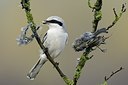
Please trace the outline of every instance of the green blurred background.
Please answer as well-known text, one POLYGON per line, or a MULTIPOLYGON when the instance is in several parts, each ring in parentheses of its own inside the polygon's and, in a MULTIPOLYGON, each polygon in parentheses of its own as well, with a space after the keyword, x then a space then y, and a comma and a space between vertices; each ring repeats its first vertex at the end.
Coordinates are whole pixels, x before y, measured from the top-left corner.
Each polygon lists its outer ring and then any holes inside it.
MULTIPOLYGON (((24 12, 19 5, 20 5, 20 0, 0 0, 0 40, 0 85, 65 85, 65 84, 57 72, 49 62, 47 62, 45 66, 41 69, 41 71, 37 77, 34 81, 30 81, 30 80, 26 78, 26 75, 30 69, 35 63, 37 60, 39 56, 39 47, 35 40, 27 46, 18 46, 16 42, 16 38, 19 34, 20 32, 20 28, 26 25, 26 17, 24 12)), ((92 29, 92 25, 93 15, 92 10, 88 7, 87 2, 87 0, 31 0, 31 3, 32 13, 34 17, 34 21, 38 24, 43 20, 50 16, 55 15, 62 17, 65 21, 69 35, 69 39, 68 44, 65 49, 61 54, 55 61, 60 62, 60 66, 64 73, 68 75, 71 79, 74 72, 76 64, 76 59, 83 53, 78 53, 73 50, 71 45, 75 38, 77 37, 86 31, 91 31, 92 29)), ((113 28, 112 26, 112 28, 107 36, 112 35, 107 41, 107 44, 102 47, 107 49, 107 53, 103 53, 97 49, 96 51, 91 54, 95 55, 91 60, 87 62, 85 68, 84 68, 78 83, 78 85, 97 85, 101 84, 104 80, 104 76, 108 75, 113 71, 117 70, 121 66, 125 68, 125 69, 113 77, 109 81, 109 85, 127 85, 128 83, 128 28, 128 10, 121 18, 113 28)), ((116 8, 119 13, 121 6, 122 3, 127 3, 128 5, 128 0, 103 0, 103 7, 102 11, 103 13, 103 17, 100 23, 99 24, 99 28, 105 27, 109 25, 110 25, 114 18, 114 15, 112 10, 114 6, 116 8)), ((47 26, 43 26, 41 33, 45 33, 47 30, 47 26)))

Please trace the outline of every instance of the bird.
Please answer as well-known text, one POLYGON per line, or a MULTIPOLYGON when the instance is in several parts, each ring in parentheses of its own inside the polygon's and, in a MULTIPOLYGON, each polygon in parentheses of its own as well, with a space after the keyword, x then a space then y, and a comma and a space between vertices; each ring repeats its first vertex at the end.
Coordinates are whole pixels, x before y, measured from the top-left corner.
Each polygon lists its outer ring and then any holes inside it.
MULTIPOLYGON (((53 59, 57 57, 58 57, 58 55, 62 52, 65 47, 66 43, 67 45, 68 35, 67 30, 63 19, 57 16, 51 16, 46 19, 47 20, 42 21, 44 25, 45 23, 48 27, 48 30, 45 34, 41 41, 42 41, 42 43, 45 47, 46 48, 48 49, 48 52, 52 58, 53 59)), ((40 56, 37 62, 36 63, 31 69, 27 75, 27 78, 31 79, 29 80, 34 80, 39 72, 41 68, 48 60, 44 52, 43 51, 42 49, 40 55, 40 56)))

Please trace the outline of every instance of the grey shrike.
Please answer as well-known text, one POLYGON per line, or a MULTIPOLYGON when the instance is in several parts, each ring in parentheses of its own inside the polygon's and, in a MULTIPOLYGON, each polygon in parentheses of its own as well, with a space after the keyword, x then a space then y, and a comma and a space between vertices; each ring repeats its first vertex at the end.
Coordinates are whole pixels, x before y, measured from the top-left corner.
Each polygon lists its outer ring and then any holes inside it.
MULTIPOLYGON (((62 51, 64 48, 68 38, 68 34, 66 30, 65 23, 64 25, 64 20, 61 18, 57 16, 52 16, 48 18, 44 21, 43 20, 43 24, 47 24, 49 28, 47 32, 44 36, 42 40, 43 44, 47 49, 48 47, 48 51, 50 55, 53 59, 57 57, 62 51)), ((43 50, 40 54, 39 60, 37 62, 29 72, 27 75, 27 76, 30 80, 34 80, 37 75, 39 72, 41 68, 45 63, 48 59, 47 58, 45 54, 44 55, 43 50)))

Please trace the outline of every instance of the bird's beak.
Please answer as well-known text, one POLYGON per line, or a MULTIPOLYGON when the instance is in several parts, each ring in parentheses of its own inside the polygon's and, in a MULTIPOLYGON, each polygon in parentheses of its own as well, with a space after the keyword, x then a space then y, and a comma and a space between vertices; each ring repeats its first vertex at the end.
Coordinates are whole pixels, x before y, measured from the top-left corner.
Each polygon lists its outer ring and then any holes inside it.
POLYGON ((47 24, 47 20, 43 20, 42 22, 43 24, 47 24))

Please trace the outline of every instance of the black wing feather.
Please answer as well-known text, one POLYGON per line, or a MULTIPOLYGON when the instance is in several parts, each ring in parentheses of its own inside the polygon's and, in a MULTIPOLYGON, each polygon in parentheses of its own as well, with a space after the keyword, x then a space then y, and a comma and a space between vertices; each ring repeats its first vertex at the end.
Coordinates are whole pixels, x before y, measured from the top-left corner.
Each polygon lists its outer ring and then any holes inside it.
POLYGON ((42 44, 43 44, 47 38, 47 33, 45 33, 44 37, 43 35, 42 44))

